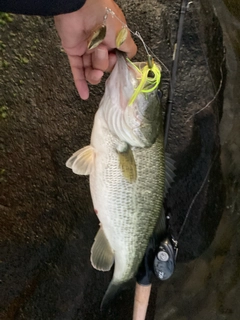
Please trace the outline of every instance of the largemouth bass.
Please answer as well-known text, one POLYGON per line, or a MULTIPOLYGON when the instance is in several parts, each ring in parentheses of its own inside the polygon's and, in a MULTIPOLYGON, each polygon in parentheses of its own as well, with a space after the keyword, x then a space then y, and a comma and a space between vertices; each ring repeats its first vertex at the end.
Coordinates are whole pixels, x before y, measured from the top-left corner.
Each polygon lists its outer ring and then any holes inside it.
MULTIPOLYGON (((117 53, 117 62, 111 74, 106 83, 105 92, 95 116, 90 145, 81 149, 73 154, 66 164, 74 173, 82 175, 90 175, 90 187, 94 208, 100 222, 100 227, 91 250, 91 263, 97 270, 108 271, 115 263, 113 278, 104 297, 102 305, 108 302, 116 292, 120 285, 134 277, 141 262, 160 213, 164 196, 165 174, 165 167, 163 141, 162 110, 157 92, 156 74, 152 71, 143 73, 143 69, 147 67, 147 63, 133 63, 126 59, 124 55, 117 53)), ((155 66, 155 71, 160 72, 159 67, 155 66)))

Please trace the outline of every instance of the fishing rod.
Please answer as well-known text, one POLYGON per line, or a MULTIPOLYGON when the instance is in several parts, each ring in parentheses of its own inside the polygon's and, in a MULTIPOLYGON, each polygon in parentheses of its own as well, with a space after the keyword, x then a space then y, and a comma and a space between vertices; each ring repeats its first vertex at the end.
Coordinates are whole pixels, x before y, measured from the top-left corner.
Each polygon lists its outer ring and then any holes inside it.
POLYGON ((181 5, 178 28, 177 37, 174 47, 173 55, 172 60, 172 64, 170 80, 168 95, 165 122, 165 131, 164 144, 166 149, 167 144, 168 136, 170 125, 171 115, 173 102, 173 98, 175 89, 179 59, 181 43, 183 31, 184 20, 185 14, 187 11, 191 2, 188 1, 190 0, 182 0, 181 5))
MULTIPOLYGON (((160 234, 155 233, 150 241, 150 242, 138 271, 135 292, 133 316, 133 320, 144 320, 146 316, 151 290, 152 283, 151 279, 154 272, 160 279, 164 280, 170 277, 174 270, 177 251, 174 243, 173 247, 171 242, 167 237, 160 243, 160 234), (156 248, 160 249, 155 257, 156 248)), ((165 130, 164 145, 166 149, 170 124, 174 93, 175 89, 177 74, 183 29, 185 13, 187 12, 190 3, 189 0, 182 0, 180 10, 177 37, 174 47, 170 80, 167 103, 165 122, 165 130)))

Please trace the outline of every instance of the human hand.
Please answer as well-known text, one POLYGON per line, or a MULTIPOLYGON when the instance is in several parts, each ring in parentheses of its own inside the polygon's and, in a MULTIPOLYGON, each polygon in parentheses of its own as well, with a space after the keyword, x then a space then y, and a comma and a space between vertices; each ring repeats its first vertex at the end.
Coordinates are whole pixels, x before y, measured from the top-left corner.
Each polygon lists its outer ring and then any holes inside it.
MULTIPOLYGON (((61 39, 62 45, 68 57, 70 64, 75 84, 81 98, 85 100, 89 98, 89 90, 87 82, 93 84, 97 84, 100 82, 104 72, 110 72, 116 61, 116 56, 112 51, 116 46, 116 36, 123 26, 119 20, 110 14, 109 13, 105 23, 107 28, 106 35, 101 44, 94 49, 88 50, 88 40, 95 28, 103 24, 103 20, 106 13, 106 8, 111 9, 122 22, 126 24, 126 21, 122 11, 113 0, 86 0, 84 6, 77 11, 71 13, 58 15, 54 17, 56 28, 61 39)), ((118 49, 126 53, 130 59, 136 54, 137 48, 128 30, 128 35, 125 41, 118 49)))

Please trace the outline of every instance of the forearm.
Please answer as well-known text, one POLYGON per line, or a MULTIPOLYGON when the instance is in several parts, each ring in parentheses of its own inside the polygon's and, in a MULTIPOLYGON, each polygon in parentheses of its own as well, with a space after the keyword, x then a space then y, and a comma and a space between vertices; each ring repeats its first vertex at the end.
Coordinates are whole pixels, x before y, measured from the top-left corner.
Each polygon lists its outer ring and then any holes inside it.
POLYGON ((0 0, 0 11, 14 13, 18 14, 35 15, 48 16, 52 16, 65 13, 69 13, 77 10, 81 8, 84 4, 86 0, 0 0))

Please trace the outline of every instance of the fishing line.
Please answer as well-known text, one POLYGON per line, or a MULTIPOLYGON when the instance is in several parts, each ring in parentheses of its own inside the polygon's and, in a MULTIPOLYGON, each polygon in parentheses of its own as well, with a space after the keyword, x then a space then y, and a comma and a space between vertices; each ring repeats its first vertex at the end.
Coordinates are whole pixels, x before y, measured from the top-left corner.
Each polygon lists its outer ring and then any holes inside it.
POLYGON ((193 117, 201 112, 211 105, 216 99, 218 95, 221 90, 223 82, 223 74, 222 67, 224 60, 225 62, 225 57, 224 55, 221 65, 220 70, 221 78, 220 80, 218 89, 213 98, 202 108, 189 117, 185 122, 185 124, 193 118, 193 117))
POLYGON ((128 26, 128 25, 123 22, 115 13, 115 12, 110 9, 111 8, 106 7, 106 14, 104 17, 105 22, 107 18, 108 13, 109 14, 113 17, 111 18, 116 18, 122 25, 123 28, 127 28, 131 34, 135 36, 141 41, 148 56, 148 57, 152 55, 166 70, 169 74, 170 73, 169 69, 167 67, 154 53, 151 49, 151 48, 147 46, 145 42, 140 33, 141 32, 136 31, 132 31, 128 26))
POLYGON ((192 208, 194 204, 194 203, 201 192, 206 182, 210 172, 216 159, 219 152, 216 152, 215 156, 210 165, 208 169, 204 179, 198 191, 193 198, 187 212, 180 230, 176 239, 174 240, 177 241, 178 241, 183 231, 190 213, 192 208))
MULTIPOLYGON (((196 25, 196 21, 194 19, 195 28, 197 32, 205 62, 210 75, 210 77, 213 87, 214 88, 216 92, 214 96, 204 107, 199 110, 193 115, 188 118, 185 122, 185 124, 194 116, 202 111, 208 107, 214 102, 218 95, 221 90, 223 82, 223 72, 222 67, 225 60, 225 51, 220 67, 220 71, 221 77, 217 91, 211 74, 206 55, 205 54, 203 47, 203 43, 200 36, 199 35, 198 29, 196 25)), ((197 198, 201 192, 206 182, 214 163, 219 153, 220 152, 216 152, 216 154, 211 162, 211 163, 207 171, 203 181, 199 189, 193 198, 190 204, 180 230, 176 238, 177 239, 172 239, 175 246, 175 248, 177 248, 179 239, 180 238, 185 227, 190 214, 192 208, 197 198)), ((175 51, 174 49, 173 58, 175 62, 176 60, 175 51)), ((189 4, 194 2, 189 2, 186 6, 187 10, 189 8, 189 4)), ((195 5, 193 10, 197 11, 195 5)), ((178 38, 180 42, 181 39, 180 37, 181 33, 178 38)), ((169 103, 172 103, 171 99, 169 103)), ((169 115, 170 113, 168 109, 169 115)), ((172 89, 171 85, 170 88, 172 89)), ((181 28, 181 26, 178 27, 181 28)), ((183 7, 183 2, 182 5, 183 7)), ((181 12, 182 14, 182 9, 181 12)), ((180 20, 179 23, 180 25, 180 20)), ((165 133, 166 135, 166 130, 165 133)))
MULTIPOLYGON (((193 19, 193 24, 194 22, 196 32, 197 32, 203 55, 205 62, 206 65, 209 72, 209 76, 211 80, 213 87, 214 91, 216 92, 213 98, 202 108, 196 112, 187 119, 184 124, 185 124, 189 121, 197 114, 201 112, 210 106, 216 99, 221 90, 223 83, 223 64, 226 58, 225 55, 225 51, 224 49, 224 54, 220 67, 219 72, 220 70, 220 80, 219 84, 218 89, 216 88, 210 69, 207 57, 204 50, 203 42, 199 33, 199 29, 197 26, 195 19, 193 19)), ((199 16, 199 13, 194 3, 192 2, 194 4, 193 6, 197 16, 198 16, 198 21, 200 25, 201 21, 201 20, 199 16)))
POLYGON ((145 50, 148 56, 149 55, 150 55, 148 51, 147 46, 144 41, 141 35, 138 31, 135 31, 135 33, 133 32, 128 28, 130 32, 134 34, 136 36, 141 40, 145 50))

